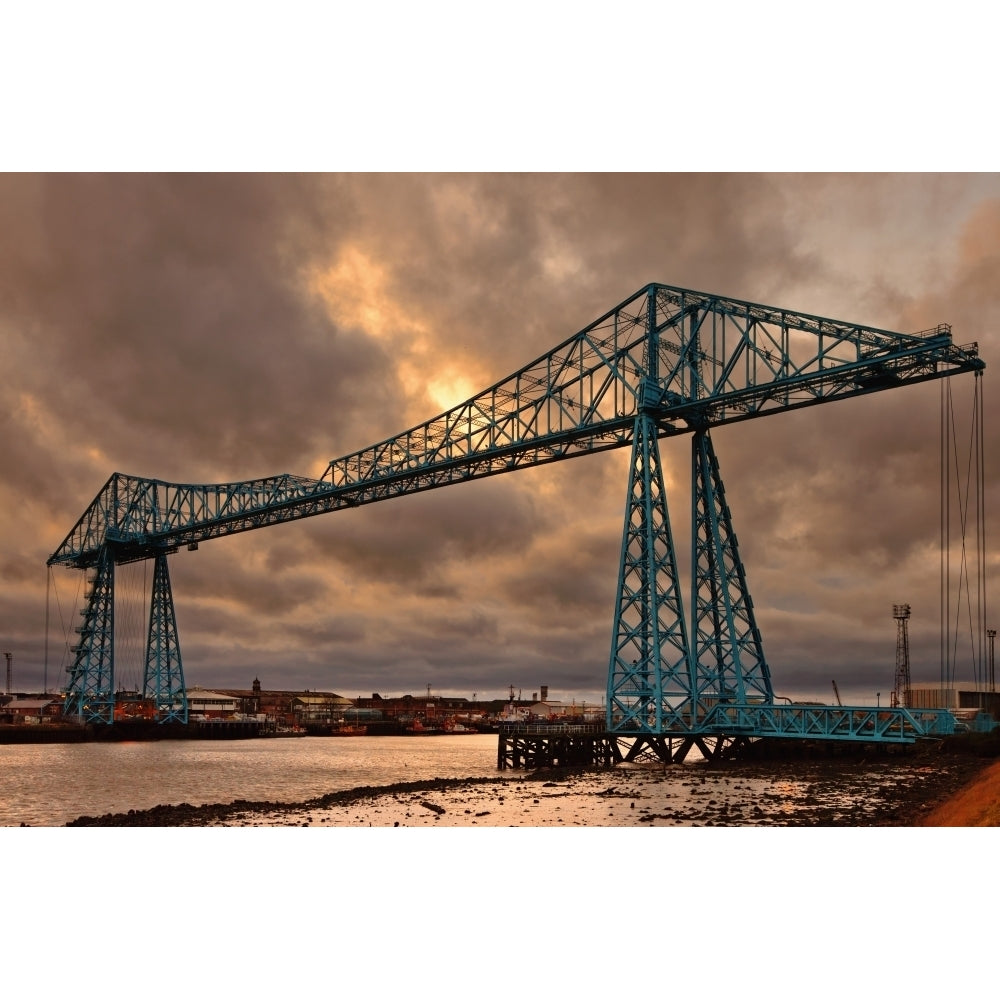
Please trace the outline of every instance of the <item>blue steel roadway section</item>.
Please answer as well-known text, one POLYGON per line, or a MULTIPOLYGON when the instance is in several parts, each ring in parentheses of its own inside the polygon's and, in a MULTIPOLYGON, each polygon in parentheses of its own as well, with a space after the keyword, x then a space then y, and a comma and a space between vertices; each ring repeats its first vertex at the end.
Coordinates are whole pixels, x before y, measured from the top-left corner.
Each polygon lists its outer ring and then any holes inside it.
MULTIPOLYGON (((966 372, 983 373, 976 346, 955 347, 947 325, 917 334, 901 334, 656 283, 641 289, 577 334, 509 377, 430 421, 329 464, 319 480, 291 474, 219 485, 175 484, 114 473, 48 562, 85 569, 148 558, 158 561, 161 595, 150 614, 169 622, 173 611, 164 555, 209 539, 522 468, 631 445, 633 454, 609 681, 608 726, 610 731, 674 732, 679 724, 695 734, 726 731, 836 739, 906 740, 941 732, 948 720, 891 708, 875 712, 815 708, 806 713, 776 705, 709 433, 711 427, 966 372), (658 481, 658 439, 693 434, 692 535, 696 552, 690 635, 682 607, 664 494, 658 481), (665 605, 657 595, 664 587, 673 595, 665 605)), ((112 602, 105 596, 101 605, 83 610, 87 626, 71 674, 70 689, 107 701, 110 669, 102 651, 97 675, 90 667, 95 639, 113 630, 112 602)), ((149 673, 182 677, 176 648, 176 664, 147 663, 149 673)))
POLYGON ((742 734, 765 737, 792 737, 814 739, 831 739, 870 742, 912 742, 921 737, 949 735, 955 731, 955 720, 951 712, 940 710, 914 710, 903 708, 803 706, 770 704, 752 705, 720 705, 711 709, 703 721, 699 732, 731 735, 742 734))

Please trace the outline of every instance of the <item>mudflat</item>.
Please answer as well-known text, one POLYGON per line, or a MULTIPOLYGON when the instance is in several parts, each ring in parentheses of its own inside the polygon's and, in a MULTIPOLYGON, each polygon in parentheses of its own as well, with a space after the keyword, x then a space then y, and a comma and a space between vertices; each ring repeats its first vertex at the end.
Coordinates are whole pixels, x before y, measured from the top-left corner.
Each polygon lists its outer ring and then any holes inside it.
POLYGON ((300 803, 239 801, 207 805, 167 804, 148 810, 75 819, 68 826, 413 827, 569 827, 746 826, 873 827, 1000 825, 1000 762, 932 747, 908 753, 702 763, 687 765, 619 765, 613 768, 508 772, 494 778, 442 779, 339 791, 300 803))

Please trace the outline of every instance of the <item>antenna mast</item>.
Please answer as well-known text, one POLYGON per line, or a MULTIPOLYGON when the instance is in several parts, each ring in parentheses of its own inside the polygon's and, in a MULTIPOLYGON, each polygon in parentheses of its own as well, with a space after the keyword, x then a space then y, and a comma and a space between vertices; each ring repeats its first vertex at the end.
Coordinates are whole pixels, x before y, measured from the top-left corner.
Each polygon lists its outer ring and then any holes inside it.
POLYGON ((10 696, 12 692, 12 652, 3 652, 6 659, 6 686, 5 693, 10 696))
POLYGON ((897 623, 897 637, 895 683, 891 704, 895 708, 908 707, 908 703, 911 684, 909 656, 908 629, 908 621, 911 611, 910 604, 895 604, 893 608, 893 616, 897 623))

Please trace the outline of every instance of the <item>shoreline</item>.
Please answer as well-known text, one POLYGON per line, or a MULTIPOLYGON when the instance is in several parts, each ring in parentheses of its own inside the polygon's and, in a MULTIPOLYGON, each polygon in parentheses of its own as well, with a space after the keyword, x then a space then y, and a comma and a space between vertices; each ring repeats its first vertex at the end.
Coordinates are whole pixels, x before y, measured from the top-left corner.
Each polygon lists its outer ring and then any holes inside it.
POLYGON ((243 800, 203 805, 177 804, 72 820, 65 826, 168 827, 541 827, 755 826, 890 827, 996 825, 990 807, 1000 808, 1000 761, 934 749, 904 756, 813 758, 735 761, 686 765, 619 765, 613 768, 552 768, 487 777, 435 779, 382 786, 361 786, 298 802, 254 802, 243 800))

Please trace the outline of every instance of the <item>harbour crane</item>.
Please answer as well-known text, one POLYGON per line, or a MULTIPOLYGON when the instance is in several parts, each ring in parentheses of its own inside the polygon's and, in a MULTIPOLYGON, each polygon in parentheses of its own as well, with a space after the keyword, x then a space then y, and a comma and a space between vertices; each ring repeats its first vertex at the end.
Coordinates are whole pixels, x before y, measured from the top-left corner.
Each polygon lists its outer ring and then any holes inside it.
POLYGON ((832 679, 832 684, 838 707, 842 707, 842 703, 836 681, 832 679))
POLYGON ((664 284, 648 284, 531 363, 443 414, 376 444, 332 461, 318 479, 291 474, 217 485, 178 484, 114 472, 48 561, 87 571, 90 585, 67 688, 66 712, 88 723, 112 723, 114 706, 114 567, 137 560, 154 560, 144 687, 166 721, 186 721, 186 699, 167 557, 215 538, 612 449, 631 448, 607 684, 606 725, 609 732, 634 736, 644 752, 670 756, 665 739, 681 733, 685 747, 750 735, 841 739, 914 739, 946 719, 920 720, 901 710, 888 713, 841 712, 777 704, 710 432, 713 428, 964 373, 983 373, 977 345, 956 346, 947 324, 909 335, 664 284), (685 612, 659 452, 660 440, 690 434, 692 459, 690 618, 685 612))

